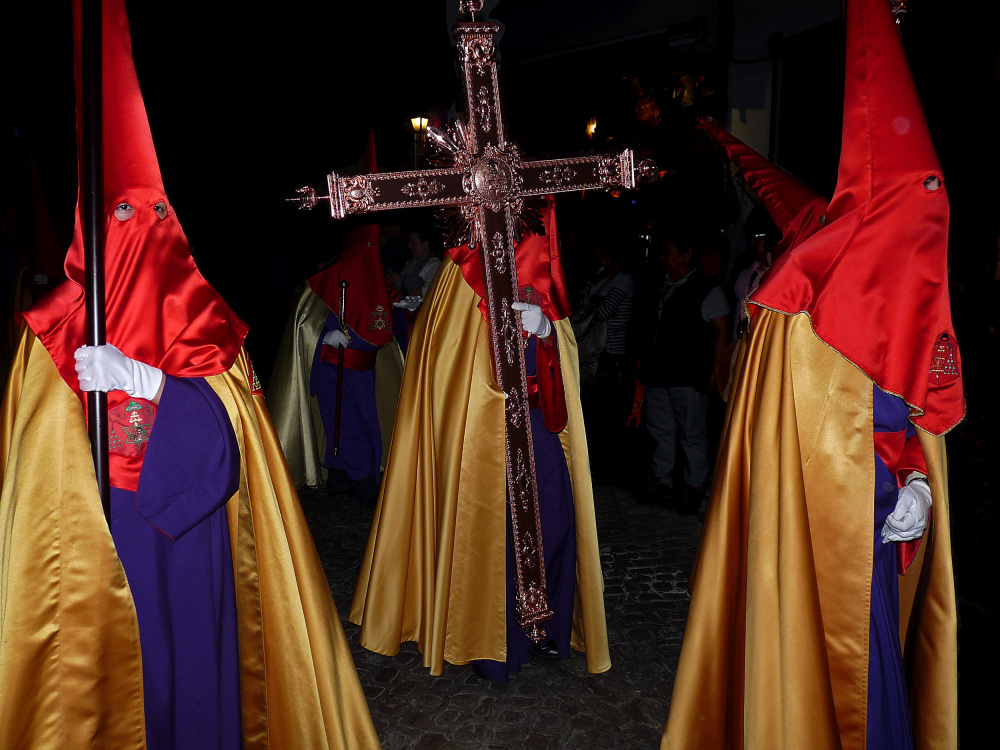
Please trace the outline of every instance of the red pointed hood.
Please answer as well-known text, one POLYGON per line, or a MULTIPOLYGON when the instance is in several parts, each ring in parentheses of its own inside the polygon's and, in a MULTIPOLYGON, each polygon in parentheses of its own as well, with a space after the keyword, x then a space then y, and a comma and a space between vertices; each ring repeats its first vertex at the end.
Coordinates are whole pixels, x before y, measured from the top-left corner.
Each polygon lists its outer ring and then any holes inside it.
MULTIPOLYGON (((105 271, 107 340, 129 356, 178 376, 205 376, 228 371, 241 347, 248 328, 200 274, 191 255, 188 241, 165 195, 146 114, 133 63, 128 21, 123 0, 105 0, 103 10, 103 141, 105 204, 105 271), (134 214, 126 222, 114 218, 114 208, 124 202, 134 207, 134 214), (153 207, 163 201, 166 217, 160 218, 153 207)), ((66 382, 77 390, 73 353, 85 341, 84 250, 78 203, 74 237, 64 263, 68 281, 22 314, 24 319, 46 347, 66 382)), ((73 2, 77 71, 81 70, 80 3, 73 2)), ((81 105, 80 83, 77 79, 77 113, 81 105)), ((109 396, 111 406, 121 398, 114 393, 109 396)))
MULTIPOLYGON (((352 230, 347 237, 343 254, 330 266, 308 280, 309 285, 331 310, 339 316, 342 291, 340 281, 348 281, 348 286, 345 297, 345 322, 354 332, 370 344, 381 346, 388 344, 392 337, 390 296, 380 255, 381 228, 378 223, 359 226, 352 230)), ((366 167, 369 174, 378 172, 373 134, 370 130, 366 158, 366 167)))
POLYGON ((809 312, 817 335, 864 371, 882 390, 902 396, 910 406, 913 423, 934 434, 943 434, 962 419, 965 412, 960 356, 950 315, 947 272, 948 200, 940 167, 887 0, 848 0, 845 109, 842 148, 837 187, 829 208, 825 227, 777 261, 750 303, 788 313, 809 312), (937 190, 924 186, 931 176, 943 180, 937 190))
POLYGON ((779 255, 796 246, 822 228, 829 203, 824 197, 810 188, 786 171, 772 163, 741 140, 731 134, 712 118, 702 118, 700 122, 702 129, 714 142, 725 150, 728 157, 738 168, 744 179, 754 192, 782 234, 782 238, 775 248, 775 256, 779 255))
MULTIPOLYGON (((546 205, 542 212, 545 235, 529 234, 515 247, 515 259, 520 300, 540 305, 547 318, 552 321, 568 317, 572 311, 565 283, 565 276, 559 254, 554 197, 546 196, 546 205)), ((464 245, 446 249, 447 254, 459 265, 466 281, 481 298, 485 295, 482 268, 479 252, 464 245)), ((485 318, 485 302, 481 301, 480 308, 485 318)))

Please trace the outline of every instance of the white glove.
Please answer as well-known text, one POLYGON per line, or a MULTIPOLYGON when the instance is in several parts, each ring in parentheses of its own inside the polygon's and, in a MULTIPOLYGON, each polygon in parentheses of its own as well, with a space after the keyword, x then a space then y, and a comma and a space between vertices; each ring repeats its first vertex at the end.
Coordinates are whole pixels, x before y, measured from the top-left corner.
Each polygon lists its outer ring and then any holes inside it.
POLYGON ((423 296, 415 295, 413 296, 407 296, 393 303, 393 307, 402 308, 408 310, 413 310, 419 307, 423 300, 423 296))
POLYGON ((323 344, 339 348, 341 347, 346 348, 349 342, 349 338, 342 330, 331 330, 324 335, 323 340, 323 344))
POLYGON ((893 512, 887 517, 881 532, 883 543, 912 541, 921 537, 927 525, 932 501, 930 489, 926 479, 918 477, 910 481, 899 490, 897 503, 893 512))
POLYGON ((74 354, 80 387, 81 391, 104 391, 121 390, 129 395, 152 401, 158 393, 163 379, 163 374, 161 370, 125 356, 121 351, 111 344, 98 346, 84 346, 77 349, 74 354))
POLYGON ((521 326, 526 333, 535 335, 539 338, 543 339, 548 337, 552 331, 552 325, 543 313, 540 306, 528 303, 516 302, 511 305, 511 309, 520 312, 521 326))

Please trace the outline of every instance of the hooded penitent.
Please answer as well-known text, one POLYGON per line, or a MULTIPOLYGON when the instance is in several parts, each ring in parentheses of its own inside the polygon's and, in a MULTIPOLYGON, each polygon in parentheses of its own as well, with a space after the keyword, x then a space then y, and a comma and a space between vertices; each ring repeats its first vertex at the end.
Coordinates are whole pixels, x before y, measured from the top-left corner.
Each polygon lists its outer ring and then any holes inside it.
MULTIPOLYGON (((402 354, 399 346, 390 346, 394 336, 393 322, 402 319, 402 313, 391 305, 398 294, 387 285, 380 254, 380 225, 368 224, 354 228, 346 238, 343 253, 327 268, 310 278, 298 299, 286 325, 272 374, 268 403, 295 485, 322 486, 327 480, 327 444, 334 436, 326 434, 323 418, 337 420, 335 407, 324 411, 319 402, 321 389, 329 391, 328 372, 320 376, 321 384, 314 378, 323 361, 336 362, 337 348, 319 345, 326 331, 338 328, 342 295, 345 301, 344 323, 351 333, 351 344, 345 351, 345 394, 349 400, 344 425, 353 425, 340 443, 339 464, 349 461, 356 475, 364 462, 362 456, 370 455, 364 445, 375 448, 376 430, 361 414, 372 416, 372 412, 358 402, 367 401, 364 368, 354 372, 368 356, 374 358, 374 397, 379 447, 376 454, 383 456, 391 435, 402 372, 402 354), (340 285, 343 280, 349 284, 345 292, 340 285)), ((374 139, 370 133, 365 165, 369 173, 377 172, 374 139)))
POLYGON ((824 224, 828 207, 828 201, 789 173, 772 163, 745 143, 728 132, 715 120, 709 117, 699 121, 703 130, 713 141, 724 149, 728 157, 736 166, 746 182, 756 195, 782 234, 782 238, 775 247, 774 253, 776 257, 797 246, 821 229, 824 224))
POLYGON ((826 214, 825 226, 776 262, 750 303, 787 313, 808 312, 817 336, 857 366, 883 390, 902 397, 910 407, 912 422, 934 435, 944 434, 962 419, 965 412, 960 355, 950 315, 947 275, 949 205, 943 175, 898 34, 885 0, 855 2, 847 20, 846 90, 842 147, 837 186, 826 214))
POLYGON ((65 263, 68 281, 27 311, 0 413, 0 747, 207 747, 241 743, 242 747, 372 748, 379 745, 326 579, 242 342, 248 329, 195 269, 186 239, 165 196, 132 60, 128 22, 123 0, 103 2, 103 90, 107 339, 128 355, 168 374, 159 405, 139 406, 119 391, 109 393, 110 416, 157 413, 142 442, 111 450, 112 519, 103 516, 72 353, 84 342, 83 251, 79 224, 65 263), (191 510, 190 524, 176 532, 149 519, 151 499, 170 515, 191 510), (225 471, 202 471, 218 447, 226 445, 225 471))
MULTIPOLYGON (((227 371, 237 358, 248 328, 201 275, 195 264, 185 235, 165 193, 143 101, 133 63, 128 21, 122 1, 103 4, 103 173, 105 229, 105 305, 107 340, 127 356, 163 370, 167 374, 184 377, 210 376, 227 371), (126 204, 132 208, 131 214, 115 208, 126 204)), ((78 391, 73 352, 85 342, 84 245, 78 204, 74 237, 63 266, 68 280, 21 315, 47 349, 65 382, 78 391)), ((110 457, 112 484, 135 490, 142 457, 113 452, 110 457)), ((81 68, 79 4, 74 4, 77 68, 81 68)), ((109 392, 109 412, 130 399, 123 391, 109 392)), ((77 86, 77 108, 80 112, 82 94, 77 86)))
POLYGON ((738 348, 705 526, 690 581, 692 596, 662 747, 666 750, 761 748, 856 750, 891 747, 946 750, 957 745, 957 624, 952 567, 944 439, 928 432, 942 432, 962 417, 961 380, 929 386, 934 330, 949 330, 945 268, 946 198, 922 184, 932 173, 940 177, 887 0, 847 0, 847 100, 840 182, 823 227, 779 258, 750 302, 759 305, 738 348), (912 565, 900 576, 893 549, 879 534, 909 470, 926 472, 934 508, 912 565), (922 469, 905 455, 912 446, 914 431, 925 463, 922 469), (906 415, 926 430, 912 430, 906 415), (902 394, 908 406, 884 390, 902 394))

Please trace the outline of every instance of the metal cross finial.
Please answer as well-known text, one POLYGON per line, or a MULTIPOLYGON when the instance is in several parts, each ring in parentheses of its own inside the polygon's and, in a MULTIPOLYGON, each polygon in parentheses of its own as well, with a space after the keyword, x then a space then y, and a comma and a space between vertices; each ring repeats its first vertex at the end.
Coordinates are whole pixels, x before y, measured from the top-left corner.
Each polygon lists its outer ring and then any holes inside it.
POLYGON ((470 20, 475 21, 475 15, 483 9, 483 0, 460 0, 460 11, 469 15, 470 16, 470 20))

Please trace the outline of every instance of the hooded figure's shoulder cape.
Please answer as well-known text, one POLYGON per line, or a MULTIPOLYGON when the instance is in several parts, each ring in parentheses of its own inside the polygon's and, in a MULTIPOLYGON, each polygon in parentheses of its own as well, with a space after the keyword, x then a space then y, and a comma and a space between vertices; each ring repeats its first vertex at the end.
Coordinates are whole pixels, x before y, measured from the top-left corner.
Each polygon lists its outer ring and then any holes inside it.
MULTIPOLYGON (((446 256, 420 312, 411 339, 386 471, 349 619, 361 626, 360 645, 379 654, 396 655, 403 641, 416 641, 432 674, 442 673, 444 661, 464 665, 475 659, 506 660, 506 490, 503 395, 492 375, 488 326, 479 309, 480 297, 464 279, 461 267, 446 256)), ((588 672, 604 672, 610 665, 592 487, 580 400, 576 345, 568 319, 554 320, 569 421, 560 436, 572 483, 577 530, 577 590, 572 647, 586 652, 588 672)))
MULTIPOLYGON (((145 746, 142 667, 138 625, 129 587, 101 509, 83 412, 78 395, 67 385, 41 342, 25 327, 0 412, 0 642, 0 747, 66 748, 73 747, 141 748, 145 746)), ((241 450, 240 488, 227 505, 237 594, 243 747, 375 748, 379 746, 354 665, 320 561, 303 516, 262 397, 252 386, 253 376, 246 354, 241 351, 229 371, 206 378, 229 413, 241 450)))

